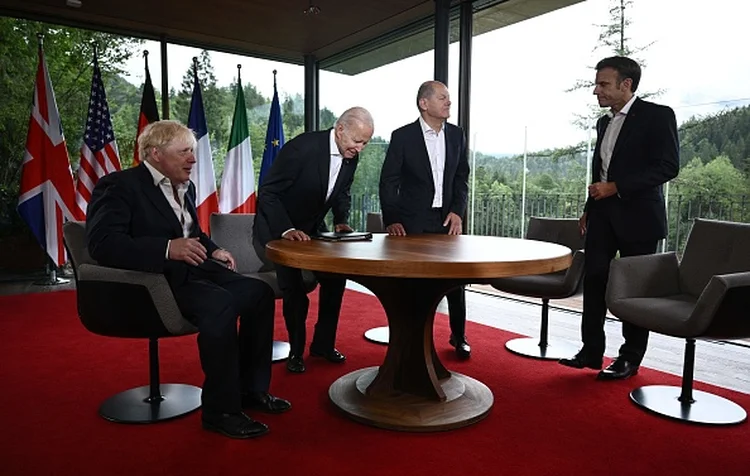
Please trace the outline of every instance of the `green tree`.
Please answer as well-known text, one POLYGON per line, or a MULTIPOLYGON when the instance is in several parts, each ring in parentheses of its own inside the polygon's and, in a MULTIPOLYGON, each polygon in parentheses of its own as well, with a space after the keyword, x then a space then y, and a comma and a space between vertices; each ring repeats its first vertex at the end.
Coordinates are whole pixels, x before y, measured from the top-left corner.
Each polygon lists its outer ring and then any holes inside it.
MULTIPOLYGON (((44 51, 50 77, 54 89, 71 160, 75 171, 86 118, 92 72, 92 62, 94 47, 98 48, 100 66, 106 89, 111 93, 111 82, 116 75, 122 72, 121 66, 132 54, 135 48, 142 41, 115 35, 5 17, 0 17, 0 138, 0 223, 19 223, 17 216, 13 211, 18 194, 21 164, 24 154, 34 81, 38 62, 38 45, 37 34, 41 33, 44 38, 44 51)), ((111 102, 119 107, 122 103, 116 100, 111 102)))
POLYGON ((741 171, 737 170, 726 156, 719 156, 704 165, 700 158, 696 157, 682 169, 680 175, 673 181, 676 191, 684 198, 688 200, 699 200, 718 203, 726 207, 736 195, 748 194, 746 178, 741 171))
MULTIPOLYGON (((597 44, 592 52, 599 58, 616 55, 630 57, 635 60, 643 67, 647 63, 637 56, 651 46, 654 42, 641 46, 633 45, 631 39, 627 34, 632 24, 632 20, 627 13, 632 5, 634 0, 610 0, 609 18, 607 23, 598 25, 600 30, 597 44)), ((585 113, 576 113, 573 123, 584 131, 590 129, 598 117, 602 116, 602 108, 591 104, 585 113)), ((570 88, 566 92, 578 91, 582 89, 593 90, 594 83, 592 79, 580 79, 570 88)), ((659 95, 664 91, 659 90, 655 92, 638 91, 639 97, 647 97, 659 95)))

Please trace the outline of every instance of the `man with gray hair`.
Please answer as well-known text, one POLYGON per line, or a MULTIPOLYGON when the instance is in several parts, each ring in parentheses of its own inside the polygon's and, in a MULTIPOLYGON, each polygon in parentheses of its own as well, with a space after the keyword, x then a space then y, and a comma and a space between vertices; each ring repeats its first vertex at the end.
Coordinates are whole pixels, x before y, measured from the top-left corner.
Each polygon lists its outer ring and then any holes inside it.
MULTIPOLYGON (((326 230, 324 219, 329 210, 333 211, 335 232, 352 231, 348 223, 351 203, 350 190, 360 153, 370 140, 374 131, 373 118, 365 108, 353 107, 343 113, 332 129, 303 133, 286 143, 275 160, 259 189, 253 241, 258 255, 265 260, 265 244, 276 239, 303 241, 310 240, 310 236, 326 230)), ((277 279, 283 294, 283 312, 291 346, 287 366, 288 371, 299 374, 305 371, 303 356, 306 339, 306 320, 309 304, 300 269, 275 264, 277 279)), ((310 347, 310 355, 322 357, 331 362, 342 363, 346 357, 335 348, 336 331, 346 280, 340 276, 323 273, 315 273, 320 285, 318 320, 310 347)))
POLYGON ((163 274, 184 317, 200 329, 197 340, 201 364, 205 377, 202 392, 202 423, 204 428, 234 438, 248 438, 262 435, 268 431, 267 425, 249 418, 242 410, 249 409, 267 413, 282 413, 291 407, 288 401, 269 395, 273 330, 274 294, 270 286, 260 280, 248 278, 234 272, 235 260, 229 252, 218 247, 200 228, 195 207, 195 187, 189 179, 191 170, 196 161, 194 151, 196 140, 192 131, 177 121, 156 121, 146 127, 138 140, 140 156, 145 159, 139 166, 106 175, 96 185, 89 205, 86 227, 88 252, 96 261, 105 266, 163 274), (237 326, 238 314, 240 318, 239 332, 237 326))

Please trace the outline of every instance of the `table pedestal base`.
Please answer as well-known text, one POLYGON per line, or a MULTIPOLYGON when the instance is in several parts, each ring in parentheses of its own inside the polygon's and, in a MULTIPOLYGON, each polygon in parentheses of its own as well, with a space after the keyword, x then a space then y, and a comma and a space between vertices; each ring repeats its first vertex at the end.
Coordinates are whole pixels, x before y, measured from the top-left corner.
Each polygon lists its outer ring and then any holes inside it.
POLYGON ((404 393, 396 394, 391 396, 367 395, 366 390, 378 374, 379 367, 369 367, 345 375, 333 383, 329 389, 329 397, 335 405, 353 419, 361 423, 383 428, 403 431, 420 432, 443 431, 467 426, 479 421, 487 416, 493 404, 493 395, 487 386, 477 380, 459 373, 451 372, 449 377, 439 381, 446 398, 444 402, 404 393))

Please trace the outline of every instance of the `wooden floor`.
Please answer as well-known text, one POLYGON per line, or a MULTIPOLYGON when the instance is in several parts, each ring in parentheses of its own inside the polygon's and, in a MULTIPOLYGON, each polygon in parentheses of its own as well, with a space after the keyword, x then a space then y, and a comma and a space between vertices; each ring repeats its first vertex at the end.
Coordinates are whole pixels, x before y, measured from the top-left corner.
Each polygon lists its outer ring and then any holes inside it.
MULTIPOLYGON (((467 298, 467 312, 469 320, 527 336, 538 336, 540 322, 541 302, 493 292, 492 288, 481 286, 468 287, 467 298)), ((750 342, 725 342, 700 340, 697 344, 695 374, 697 380, 750 394, 750 342)), ((643 365, 680 376, 683 366, 684 340, 652 333, 643 365)), ((550 313, 550 338, 563 339, 577 345, 580 341, 580 296, 557 302, 553 301, 550 313)), ((63 275, 62 278, 70 279, 70 283, 53 286, 37 284, 47 278, 40 273, 35 275, 16 275, 0 274, 0 295, 48 292, 74 288, 72 276, 63 275)), ((605 330, 608 341, 606 355, 614 358, 623 340, 621 336, 620 323, 613 319, 607 319, 605 330)), ((357 284, 349 282, 349 287, 359 291, 367 291, 357 284)), ((440 312, 447 312, 447 307, 444 299, 439 308, 440 312)), ((543 365, 558 365, 553 362, 544 362, 543 365)), ((471 343, 471 334, 467 338, 471 343)))

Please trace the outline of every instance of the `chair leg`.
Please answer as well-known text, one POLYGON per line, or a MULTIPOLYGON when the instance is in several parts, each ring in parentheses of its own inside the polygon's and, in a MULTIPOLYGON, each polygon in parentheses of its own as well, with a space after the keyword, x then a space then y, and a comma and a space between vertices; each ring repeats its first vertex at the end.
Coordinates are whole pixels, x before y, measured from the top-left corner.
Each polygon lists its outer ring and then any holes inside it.
POLYGON ((637 405, 649 411, 668 418, 684 422, 711 425, 730 425, 740 423, 746 420, 747 414, 745 410, 734 402, 716 395, 693 389, 695 352, 695 339, 689 337, 686 341, 682 382, 681 387, 660 385, 654 385, 637 388, 630 393, 631 400, 637 405))
POLYGON ((149 341, 149 385, 127 390, 111 397, 100 406, 99 413, 102 417, 110 421, 121 423, 152 423, 172 419, 189 413, 198 409, 201 405, 201 388, 192 385, 180 384, 161 384, 160 379, 158 345, 158 339, 152 337, 149 341))
POLYGON ((562 358, 570 357, 576 353, 577 348, 571 344, 564 342, 554 342, 550 343, 548 337, 549 315, 549 298, 543 298, 542 303, 542 314, 540 336, 538 341, 533 338, 520 338, 509 340, 506 344, 506 348, 513 353, 523 356, 546 360, 558 360, 562 358))

